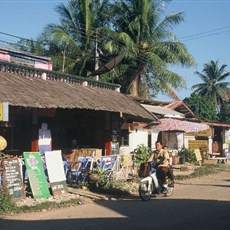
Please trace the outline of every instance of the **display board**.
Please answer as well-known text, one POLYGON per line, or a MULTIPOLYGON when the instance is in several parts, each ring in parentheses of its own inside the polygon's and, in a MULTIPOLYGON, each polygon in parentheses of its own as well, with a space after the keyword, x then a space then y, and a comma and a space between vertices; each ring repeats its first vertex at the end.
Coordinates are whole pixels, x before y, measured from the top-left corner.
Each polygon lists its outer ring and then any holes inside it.
POLYGON ((66 176, 64 171, 64 167, 62 157, 61 150, 57 150, 55 151, 49 151, 45 152, 45 158, 48 175, 52 192, 54 196, 63 194, 68 193, 66 182, 66 176))
POLYGON ((188 148, 193 150, 196 149, 200 149, 201 152, 205 152, 203 151, 207 152, 208 150, 208 141, 206 140, 188 140, 188 148))
POLYGON ((28 175, 29 181, 33 195, 34 198, 46 198, 50 197, 50 193, 49 191, 48 184, 44 170, 42 159, 39 152, 24 152, 23 154, 25 162, 27 173, 28 171, 28 175))
POLYGON ((14 159, 3 159, 1 163, 3 180, 2 181, 3 185, 3 189, 8 191, 10 196, 17 198, 23 197, 25 196, 24 187, 22 180, 21 172, 19 162, 17 158, 12 158, 14 159))
POLYGON ((194 151, 196 158, 197 161, 202 161, 202 157, 199 149, 194 149, 194 151))

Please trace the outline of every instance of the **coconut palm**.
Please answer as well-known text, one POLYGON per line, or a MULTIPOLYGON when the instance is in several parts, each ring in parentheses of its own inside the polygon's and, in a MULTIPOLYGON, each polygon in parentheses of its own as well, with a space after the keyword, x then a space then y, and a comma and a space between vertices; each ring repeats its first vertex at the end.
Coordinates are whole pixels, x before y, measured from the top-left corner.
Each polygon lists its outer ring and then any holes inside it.
POLYGON ((227 65, 223 65, 219 68, 218 64, 218 60, 216 61, 211 60, 211 61, 203 66, 204 67, 201 73, 197 71, 195 73, 196 76, 200 77, 203 82, 203 83, 196 84, 192 86, 192 89, 194 89, 194 93, 196 93, 202 96, 207 96, 212 98, 216 105, 222 104, 224 101, 228 101, 228 86, 230 83, 225 81, 230 74, 230 72, 226 71, 226 69, 227 65))
POLYGON ((56 7, 56 9, 60 16, 60 20, 59 24, 49 24, 44 31, 43 36, 48 43, 47 44, 53 47, 53 55, 54 53, 56 58, 55 60, 64 63, 65 60, 69 63, 65 67, 68 73, 73 73, 82 76, 86 77, 87 73, 90 68, 94 69, 94 60, 96 32, 96 27, 98 33, 103 33, 103 30, 107 25, 110 22, 107 20, 109 16, 107 13, 108 12, 109 0, 69 0, 68 5, 60 4, 56 7))
POLYGON ((126 54, 124 61, 123 76, 121 79, 122 90, 127 93, 130 92, 135 96, 146 96, 152 93, 156 94, 160 91, 167 93, 172 97, 177 98, 177 97, 173 89, 177 89, 181 87, 185 87, 186 83, 181 76, 168 69, 169 65, 180 64, 190 66, 194 64, 192 56, 188 53, 184 44, 180 43, 172 31, 172 28, 183 21, 183 13, 173 13, 168 15, 161 19, 161 17, 164 12, 164 3, 168 1, 152 0, 116 0, 113 6, 113 14, 114 16, 113 23, 116 35, 110 36, 113 38, 107 43, 106 48, 111 52, 125 52, 126 54))

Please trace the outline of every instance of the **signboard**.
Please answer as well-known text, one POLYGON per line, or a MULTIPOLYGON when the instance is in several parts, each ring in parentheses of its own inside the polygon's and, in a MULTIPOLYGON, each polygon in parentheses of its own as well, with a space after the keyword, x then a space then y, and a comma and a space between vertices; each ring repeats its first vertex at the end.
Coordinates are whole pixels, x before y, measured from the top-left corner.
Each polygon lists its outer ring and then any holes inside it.
POLYGON ((43 126, 42 129, 39 129, 39 137, 38 141, 39 151, 41 154, 45 153, 45 151, 51 151, 52 148, 51 143, 52 139, 51 141, 51 134, 50 130, 46 129, 44 129, 48 127, 44 125, 46 124, 41 125, 43 126))
POLYGON ((194 151, 196 158, 197 161, 202 161, 202 159, 201 154, 199 149, 195 149, 194 151))
POLYGON ((9 103, 7 102, 0 102, 0 121, 7 121, 5 122, 9 121, 9 103))
POLYGON ((225 150, 226 148, 229 153, 230 151, 230 129, 226 130, 225 131, 225 141, 226 145, 225 150))
POLYGON ((66 180, 66 176, 64 171, 64 167, 62 157, 61 150, 56 150, 58 151, 49 151, 45 152, 45 158, 47 169, 48 174, 51 188, 52 192, 54 196, 57 195, 68 193, 67 189, 66 180))
POLYGON ((185 131, 184 136, 204 136, 209 137, 207 136, 212 136, 212 130, 210 127, 209 129, 197 132, 186 132, 185 131))
POLYGON ((28 175, 29 181, 33 195, 34 198, 46 198, 50 197, 50 194, 47 181, 45 174, 42 160, 39 152, 24 152, 23 154, 25 162, 27 173, 28 171, 28 175))
POLYGON ((188 140, 188 148, 190 149, 194 149, 192 150, 196 149, 200 149, 201 152, 208 151, 208 141, 206 140, 188 140))
POLYGON ((1 164, 2 166, 3 184, 3 188, 7 190, 8 191, 10 196, 17 198, 23 197, 25 196, 23 183, 22 180, 21 171, 18 159, 16 158, 11 158, 13 159, 8 159, 2 160, 1 164))

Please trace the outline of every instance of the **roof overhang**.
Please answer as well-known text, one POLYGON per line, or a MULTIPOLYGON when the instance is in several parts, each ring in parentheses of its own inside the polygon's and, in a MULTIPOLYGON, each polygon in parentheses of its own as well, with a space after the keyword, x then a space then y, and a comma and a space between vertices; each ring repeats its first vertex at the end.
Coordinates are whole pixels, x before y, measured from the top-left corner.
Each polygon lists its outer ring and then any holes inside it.
POLYGON ((178 112, 172 109, 167 108, 165 107, 150 105, 145 104, 141 104, 141 106, 148 110, 150 112, 154 114, 158 114, 164 117, 170 117, 183 118, 185 117, 184 114, 178 112))
MULTIPOLYGON (((74 76, 66 75, 63 78, 59 76, 55 76, 56 72, 50 71, 45 71, 46 75, 46 81, 36 75, 36 69, 27 73, 21 72, 16 68, 12 68, 13 73, 2 71, 5 69, 0 67, 0 101, 9 102, 10 106, 28 107, 35 108, 39 108, 86 109, 98 111, 104 111, 117 112, 129 115, 138 119, 148 122, 157 120, 157 118, 141 106, 135 101, 123 94, 105 87, 99 87, 106 84, 103 82, 97 82, 95 83, 97 87, 82 84, 74 80, 74 76)), ((44 71, 43 69, 38 71, 44 71)))

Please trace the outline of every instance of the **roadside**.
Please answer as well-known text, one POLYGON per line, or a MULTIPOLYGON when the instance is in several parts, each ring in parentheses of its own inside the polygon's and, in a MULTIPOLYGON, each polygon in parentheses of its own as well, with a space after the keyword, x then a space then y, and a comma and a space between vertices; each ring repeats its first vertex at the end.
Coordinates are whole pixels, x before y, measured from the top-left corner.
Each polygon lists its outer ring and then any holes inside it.
MULTIPOLYGON (((28 197, 16 201, 16 206, 11 209, 6 210, 11 213, 48 211, 61 208, 79 205, 90 203, 95 201, 104 200, 115 200, 127 198, 130 199, 138 196, 139 177, 134 179, 127 181, 119 181, 115 184, 113 189, 103 190, 90 191, 87 189, 74 188, 68 187, 68 194, 60 196, 52 197, 48 199, 35 199, 28 197)), ((210 174, 216 173, 227 170, 230 171, 230 165, 218 164, 220 165, 206 166, 182 165, 175 165, 174 168, 175 182, 175 186, 180 184, 189 183, 197 178, 202 181, 203 177, 206 181, 206 177, 210 177, 210 174)))
POLYGON ((130 229, 135 230, 142 229, 146 229, 154 227, 166 230, 171 228, 180 230, 185 229, 193 230, 194 229, 203 229, 201 230, 218 229, 225 230, 229 229, 229 217, 228 213, 230 196, 229 191, 230 182, 229 177, 230 168, 222 165, 212 168, 215 173, 199 177, 192 176, 188 179, 178 180, 172 197, 166 197, 162 196, 152 197, 150 201, 146 202, 142 202, 137 196, 132 198, 124 198, 104 200, 93 200, 89 199, 89 203, 85 205, 75 205, 54 210, 44 210, 38 213, 33 212, 29 213, 23 213, 11 215, 5 215, 0 222, 1 230, 27 230, 31 229, 35 230, 40 229, 62 229, 71 230, 76 229, 80 230, 91 229, 97 230, 110 228, 115 230, 118 226, 122 229, 130 229), (169 218, 165 222, 165 210, 170 214, 169 218))

